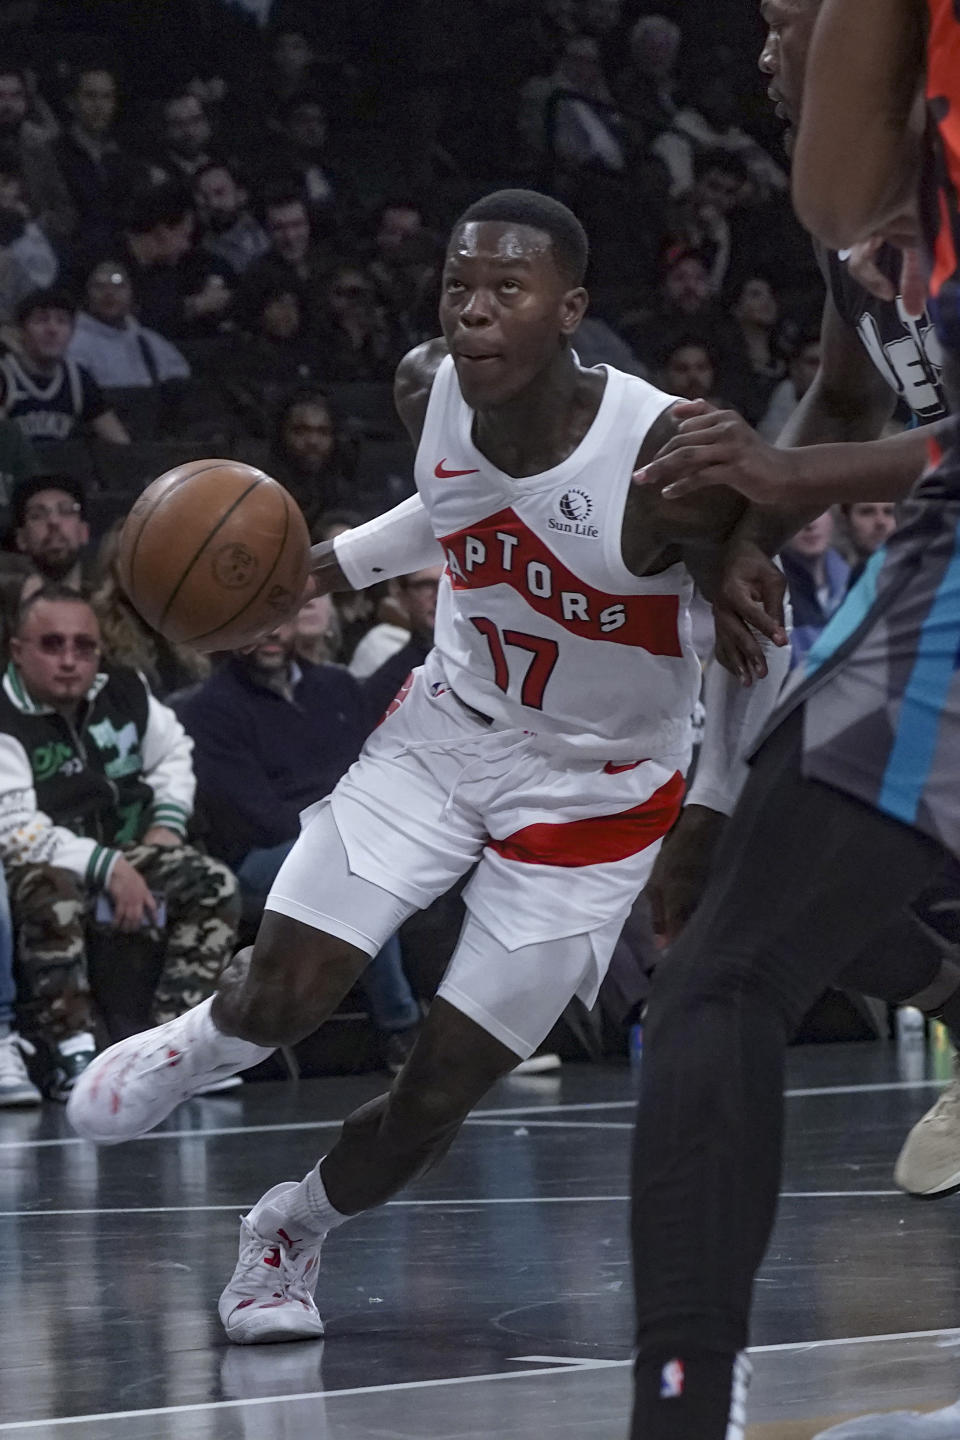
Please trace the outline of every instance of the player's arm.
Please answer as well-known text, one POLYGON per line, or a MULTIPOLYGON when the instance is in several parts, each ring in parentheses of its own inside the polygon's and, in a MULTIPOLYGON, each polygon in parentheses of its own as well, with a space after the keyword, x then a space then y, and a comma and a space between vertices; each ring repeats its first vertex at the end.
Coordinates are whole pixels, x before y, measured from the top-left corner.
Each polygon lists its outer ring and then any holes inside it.
MULTIPOLYGON (((313 595, 358 590, 442 562, 444 557, 419 496, 413 496, 385 514, 312 548, 309 593, 313 595)), ((447 351, 443 340, 431 340, 412 349, 399 364, 395 377, 394 396, 397 411, 415 445, 419 443, 433 381, 437 369, 447 351)))
POLYGON ((904 213, 915 208, 922 133, 917 102, 925 67, 925 5, 919 0, 824 0, 817 20, 807 70, 802 112, 793 162, 794 203, 800 222, 831 248, 849 247, 876 234, 887 234, 904 213))

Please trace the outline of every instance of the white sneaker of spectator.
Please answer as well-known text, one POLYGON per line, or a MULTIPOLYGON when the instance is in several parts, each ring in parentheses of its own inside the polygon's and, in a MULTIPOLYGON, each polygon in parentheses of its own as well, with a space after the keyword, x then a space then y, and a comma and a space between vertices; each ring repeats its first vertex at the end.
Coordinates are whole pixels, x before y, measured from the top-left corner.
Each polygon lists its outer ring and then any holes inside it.
POLYGON ((16 1032, 4 1027, 0 1034, 0 1108, 8 1108, 39 1105, 42 1101, 41 1091, 31 1082, 23 1057, 36 1054, 35 1047, 16 1032))

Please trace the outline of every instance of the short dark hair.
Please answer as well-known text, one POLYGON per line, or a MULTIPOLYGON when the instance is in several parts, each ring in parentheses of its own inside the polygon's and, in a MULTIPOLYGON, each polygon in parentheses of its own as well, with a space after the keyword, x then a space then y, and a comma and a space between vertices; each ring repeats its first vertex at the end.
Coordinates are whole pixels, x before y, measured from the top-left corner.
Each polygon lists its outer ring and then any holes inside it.
POLYGON ((520 189, 507 189, 495 192, 477 201, 465 210, 454 225, 451 235, 467 223, 488 221, 520 224, 541 231, 549 237, 555 262, 563 277, 576 287, 583 283, 589 257, 589 243, 583 227, 570 209, 555 199, 535 191, 520 189))
POLYGON ((296 204, 301 206, 309 216, 309 207, 308 200, 305 190, 292 180, 287 179, 279 181, 267 186, 262 194, 261 207, 264 218, 269 210, 296 204))
POLYGON ((225 171, 235 183, 239 186, 240 182, 235 167, 229 160, 222 158, 211 158, 198 168, 191 177, 191 187, 195 188, 200 178, 208 173, 215 171, 225 171))
POLYGON ((703 350, 715 370, 719 368, 720 360, 719 349, 713 336, 695 327, 668 332, 658 348, 656 359, 658 368, 662 370, 678 351, 685 348, 695 348, 703 350))
POLYGON ((29 476, 19 482, 14 486, 11 498, 11 516, 14 527, 18 529, 24 524, 26 508, 32 498, 41 491, 54 489, 60 490, 69 495, 79 504, 81 517, 86 519, 86 490, 82 481, 75 476, 65 473, 48 472, 29 476))
POLYGON ((67 603, 82 604, 93 610, 91 599, 75 588, 59 582, 48 582, 21 601, 18 606, 13 626, 13 634, 19 635, 32 609, 41 601, 56 603, 67 603))
POLYGON ((16 321, 22 325, 33 312, 42 309, 52 309, 63 310, 72 317, 77 313, 77 303, 71 292, 63 287, 52 286, 34 289, 21 300, 16 309, 16 321))
POLYGON ((131 234, 147 234, 162 225, 171 227, 180 224, 188 213, 192 212, 192 201, 188 192, 180 183, 168 181, 158 185, 147 186, 134 193, 127 208, 125 218, 125 227, 131 234))

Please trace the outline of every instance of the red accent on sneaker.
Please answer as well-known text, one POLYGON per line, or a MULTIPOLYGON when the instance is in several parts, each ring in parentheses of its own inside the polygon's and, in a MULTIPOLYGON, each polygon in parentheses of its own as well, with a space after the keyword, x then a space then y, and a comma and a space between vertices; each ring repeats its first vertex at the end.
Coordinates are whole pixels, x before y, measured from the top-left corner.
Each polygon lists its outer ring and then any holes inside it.
POLYGON ((171 1069, 177 1064, 178 1064, 182 1056, 181 1052, 175 1049, 169 1048, 167 1054, 171 1069))
POLYGON ((295 1241, 291 1240, 287 1232, 282 1228, 278 1228, 277 1233, 284 1242, 287 1247, 291 1249, 296 1245, 302 1243, 300 1240, 295 1241))
POLYGON ((264 1263, 275 1268, 280 1268, 281 1264, 280 1248, 274 1245, 264 1257, 264 1263))
POLYGON ((254 1297, 251 1297, 238 1303, 238 1305, 234 1308, 239 1309, 248 1307, 256 1303, 254 1297))

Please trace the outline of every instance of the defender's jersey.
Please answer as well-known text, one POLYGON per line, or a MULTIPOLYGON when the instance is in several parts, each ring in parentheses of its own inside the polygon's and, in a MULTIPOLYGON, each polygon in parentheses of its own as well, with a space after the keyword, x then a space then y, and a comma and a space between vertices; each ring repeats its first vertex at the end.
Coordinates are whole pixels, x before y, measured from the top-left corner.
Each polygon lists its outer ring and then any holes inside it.
POLYGON ((929 24, 927 51, 927 98, 932 140, 932 160, 928 165, 922 192, 925 226, 933 263, 930 284, 930 309, 943 346, 960 356, 960 13, 956 0, 928 0, 929 24))
POLYGON ((627 761, 671 757, 685 765, 690 742, 690 719, 699 690, 700 668, 691 643, 692 580, 681 563, 647 579, 633 576, 622 560, 621 532, 630 479, 640 447, 652 423, 675 400, 643 381, 604 365, 606 384, 599 410, 584 440, 563 463, 539 475, 516 479, 497 469, 472 443, 473 412, 462 398, 452 359, 445 358, 434 382, 416 462, 417 487, 448 560, 438 600, 435 643, 452 689, 459 698, 499 725, 535 732, 546 747, 582 757, 627 761))
MULTIPOLYGON (((818 256, 837 312, 857 333, 880 375, 911 410, 918 424, 929 424, 941 419, 948 411, 941 384, 942 347, 928 314, 918 319, 907 315, 901 300, 887 301, 874 296, 854 279, 847 264, 849 252, 819 251, 818 256)), ((897 285, 902 264, 902 252, 888 244, 878 251, 875 262, 880 272, 897 285)))

